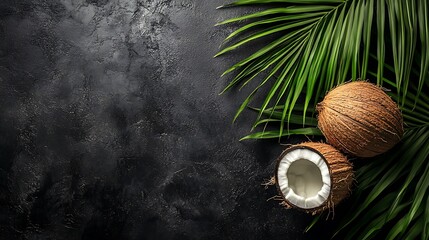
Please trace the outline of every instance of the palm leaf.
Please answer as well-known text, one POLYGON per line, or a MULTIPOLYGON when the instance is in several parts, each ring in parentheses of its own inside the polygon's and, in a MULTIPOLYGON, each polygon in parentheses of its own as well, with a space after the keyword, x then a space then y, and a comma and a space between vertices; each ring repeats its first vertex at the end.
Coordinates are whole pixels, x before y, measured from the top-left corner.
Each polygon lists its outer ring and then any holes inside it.
MULTIPOLYGON (((352 196, 352 209, 356 209, 352 214, 345 216, 335 236, 345 233, 343 239, 377 239, 381 238, 390 239, 410 239, 417 234, 429 237, 425 226, 429 226, 429 211, 425 209, 425 215, 421 209, 429 208, 429 120, 427 116, 429 105, 420 99, 413 93, 407 92, 405 103, 401 108, 406 124, 414 127, 408 127, 399 147, 394 149, 386 155, 382 155, 356 171, 356 176, 359 186, 352 196), (372 216, 368 217, 368 212, 379 213, 377 217, 372 216), (390 224, 395 226, 389 230, 385 228, 390 224), (407 119, 407 114, 415 120, 407 119), (395 197, 388 197, 393 193, 395 197)), ((428 89, 423 87, 419 98, 427 98, 428 89)), ((396 83, 383 78, 383 82, 390 87, 396 87, 396 83)), ((398 95, 391 92, 390 95, 395 99, 399 99, 398 95)), ((411 88, 416 92, 417 88, 410 83, 411 88)), ((371 72, 376 77, 376 73, 371 72)))
MULTIPOLYGON (((226 70, 224 74, 236 73, 224 91, 239 85, 244 89, 251 81, 259 81, 239 108, 234 120, 248 107, 256 94, 264 94, 259 107, 249 108, 258 113, 252 128, 263 127, 263 131, 251 134, 240 139, 256 139, 279 138, 296 134, 307 135, 322 135, 316 127, 315 106, 327 92, 340 83, 370 76, 379 84, 391 90, 388 94, 399 104, 403 115, 406 132, 401 143, 389 152, 374 159, 368 160, 368 164, 357 169, 356 176, 359 185, 350 199, 352 212, 341 219, 336 236, 344 235, 344 239, 402 239, 429 238, 429 72, 429 5, 426 0, 399 1, 395 0, 239 0, 221 7, 270 4, 273 8, 220 22, 220 25, 243 21, 243 25, 228 36, 217 57, 261 39, 266 39, 266 45, 226 70), (270 87, 267 91, 258 93, 263 86, 270 87), (258 78, 263 72, 267 72, 263 78, 258 78)), ((322 217, 317 217, 312 224, 320 224, 322 217)))
MULTIPOLYGON (((249 34, 235 43, 230 44, 218 53, 215 58, 258 39, 278 33, 283 33, 279 37, 255 53, 226 70, 224 74, 234 71, 240 71, 225 89, 225 91, 240 83, 245 85, 255 78, 258 74, 271 68, 270 72, 249 95, 238 110, 234 120, 238 117, 253 98, 258 90, 269 82, 271 78, 276 78, 266 96, 254 125, 260 121, 264 111, 271 105, 275 107, 280 104, 284 106, 281 119, 279 135, 283 135, 284 130, 289 128, 290 117, 296 112, 295 106, 300 100, 301 93, 305 93, 302 125, 306 127, 306 109, 314 107, 322 94, 337 84, 345 81, 347 70, 352 66, 354 79, 358 77, 356 65, 358 58, 362 35, 365 35, 365 44, 369 45, 370 38, 368 36, 371 28, 366 25, 366 35, 361 33, 364 27, 364 19, 371 19, 372 13, 364 14, 373 10, 372 5, 363 0, 357 2, 360 7, 355 7, 355 1, 348 2, 342 1, 326 1, 331 5, 324 5, 317 1, 308 1, 309 5, 302 5, 302 1, 238 1, 228 6, 267 3, 293 3, 298 5, 280 8, 275 8, 227 20, 219 24, 225 24, 238 21, 250 21, 264 17, 264 19, 251 22, 235 31, 226 39, 229 40, 257 26, 278 23, 249 34), (322 73, 327 75, 322 77, 328 79, 324 85, 317 82, 322 73), (331 38, 325 37, 332 34, 337 35, 335 44, 330 44, 331 38), (327 62, 331 67, 326 71, 322 71, 322 67, 327 62), (336 65, 340 65, 341 71, 334 70, 336 65), (332 53, 338 57, 330 56, 332 53), (357 17, 358 21, 354 21, 357 17)), ((368 53, 364 55, 368 58, 368 53)), ((362 68, 366 71, 366 67, 362 68)))
MULTIPOLYGON (((372 232, 380 230, 390 222, 395 222, 397 216, 402 212, 397 209, 408 210, 408 212, 403 212, 401 216, 407 216, 406 220, 402 220, 402 231, 408 230, 421 201, 411 204, 415 200, 415 194, 410 193, 408 189, 416 187, 416 181, 408 181, 404 179, 424 179, 419 177, 423 172, 421 165, 425 163, 428 167, 429 135, 429 127, 419 129, 409 130, 406 136, 407 141, 402 144, 400 148, 390 154, 391 158, 387 159, 383 155, 379 161, 384 161, 383 165, 391 167, 380 179, 376 179, 375 185, 371 188, 364 191, 357 191, 353 194, 354 202, 351 209, 358 209, 349 216, 346 215, 337 234, 345 231, 348 239, 362 239, 362 236, 354 235, 350 233, 358 227, 362 228, 355 234, 372 232), (378 219, 367 219, 367 212, 380 210, 380 206, 383 206, 382 213, 378 219), (394 193, 395 197, 391 199, 385 197, 392 193, 391 188, 397 189, 394 193), (401 166, 394 165, 395 161, 402 161, 401 166), (408 190, 405 194, 401 194, 402 189, 408 190), (407 169, 414 169, 408 173, 407 169), (414 161, 420 163, 416 165, 414 161), (386 210, 385 206, 389 207, 386 210), (413 167, 417 165, 420 167, 413 167)), ((358 169, 357 180, 360 183, 372 173, 362 169, 358 169)), ((422 185, 418 192, 419 196, 427 192, 429 189, 426 185, 422 185)), ((371 162, 367 168, 376 168, 371 162)), ((398 231, 394 229, 391 231, 398 231)))
MULTIPOLYGON (((263 4, 282 4, 275 7, 258 12, 222 21, 218 25, 247 21, 245 25, 229 35, 225 40, 229 41, 244 34, 246 36, 224 48, 214 56, 218 57, 259 39, 275 35, 273 41, 225 71, 223 75, 236 71, 239 72, 225 88, 223 93, 240 83, 242 88, 255 79, 264 71, 269 71, 268 77, 265 77, 243 102, 236 113, 234 120, 240 115, 263 86, 270 84, 271 88, 266 95, 254 125, 259 122, 266 108, 284 105, 280 127, 280 134, 289 128, 289 118, 295 114, 295 105, 299 102, 303 102, 304 108, 302 125, 306 128, 306 108, 313 108, 324 94, 335 86, 350 79, 366 78, 371 55, 370 51, 373 23, 377 27, 377 45, 376 57, 379 61, 376 77, 379 84, 383 83, 386 36, 390 32, 389 48, 393 54, 392 61, 396 79, 396 100, 401 104, 410 104, 406 102, 415 50, 421 48, 419 78, 415 94, 418 98, 422 90, 429 66, 427 14, 428 4, 423 0, 404 1, 388 0, 380 0, 376 2, 369 0, 329 0, 325 1, 311 0, 306 1, 294 0, 239 0, 222 7, 263 4), (373 20, 376 10, 377 18, 373 20)), ((416 124, 416 118, 406 115, 407 119, 416 124)))
POLYGON ((322 136, 322 134, 318 128, 302 128, 300 129, 292 129, 287 132, 283 132, 281 133, 278 131, 267 131, 255 133, 244 137, 239 140, 254 139, 266 139, 275 138, 293 135, 305 135, 318 136, 322 136))

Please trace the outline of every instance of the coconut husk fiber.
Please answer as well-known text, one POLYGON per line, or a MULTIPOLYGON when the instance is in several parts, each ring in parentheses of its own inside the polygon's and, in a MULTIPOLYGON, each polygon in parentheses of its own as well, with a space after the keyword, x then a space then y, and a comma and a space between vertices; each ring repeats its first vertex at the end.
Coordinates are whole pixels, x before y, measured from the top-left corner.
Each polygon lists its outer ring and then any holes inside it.
POLYGON ((318 126, 324 135, 328 143, 345 153, 359 157, 372 157, 378 155, 387 151, 399 142, 404 132, 403 125, 403 119, 398 105, 379 87, 371 83, 364 81, 356 81, 343 84, 331 90, 317 106, 318 116, 318 126))

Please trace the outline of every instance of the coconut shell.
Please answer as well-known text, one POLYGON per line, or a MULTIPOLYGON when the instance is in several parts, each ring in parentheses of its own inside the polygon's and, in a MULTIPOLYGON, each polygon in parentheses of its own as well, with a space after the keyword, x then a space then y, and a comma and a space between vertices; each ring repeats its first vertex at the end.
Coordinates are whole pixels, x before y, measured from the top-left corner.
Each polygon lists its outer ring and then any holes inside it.
POLYGON ((286 154, 297 149, 308 149, 319 154, 326 163, 329 169, 331 181, 331 190, 328 198, 321 206, 311 209, 302 209, 304 211, 313 215, 320 213, 328 209, 333 210, 335 206, 350 195, 354 177, 353 166, 342 153, 333 147, 325 143, 309 142, 305 142, 290 147, 283 151, 277 161, 275 178, 274 180, 278 191, 282 200, 282 205, 288 208, 294 208, 301 209, 287 200, 280 188, 278 178, 278 169, 280 162, 286 154))
POLYGON ((397 104, 379 87, 371 83, 363 81, 354 81, 336 87, 327 94, 322 102, 317 105, 318 117, 318 126, 324 135, 328 143, 345 153, 359 157, 372 157, 378 155, 387 151, 400 141, 404 131, 403 126, 403 118, 397 104))

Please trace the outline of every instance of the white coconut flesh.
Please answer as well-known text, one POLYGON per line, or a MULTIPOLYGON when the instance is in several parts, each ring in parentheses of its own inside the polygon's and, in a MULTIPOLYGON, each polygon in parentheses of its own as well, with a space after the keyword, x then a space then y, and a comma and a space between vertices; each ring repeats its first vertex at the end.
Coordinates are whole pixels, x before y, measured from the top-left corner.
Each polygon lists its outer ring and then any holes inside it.
POLYGON ((277 172, 277 179, 280 189, 287 201, 300 208, 307 209, 315 208, 323 205, 330 195, 331 185, 331 180, 328 166, 319 153, 309 149, 298 149, 300 148, 289 151, 280 161, 277 172))

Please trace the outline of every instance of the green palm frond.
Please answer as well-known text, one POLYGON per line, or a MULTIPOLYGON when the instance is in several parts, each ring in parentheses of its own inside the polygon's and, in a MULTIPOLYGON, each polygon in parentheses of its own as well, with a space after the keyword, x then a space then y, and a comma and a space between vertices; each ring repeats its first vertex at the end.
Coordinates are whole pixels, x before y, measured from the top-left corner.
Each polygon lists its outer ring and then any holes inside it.
MULTIPOLYGON (((263 127, 263 131, 248 135, 242 139, 278 138, 295 134, 320 135, 315 118, 315 106, 330 89, 344 81, 370 78, 391 91, 387 93, 398 103, 402 111, 406 132, 400 144, 389 152, 370 160, 355 171, 358 184, 350 200, 352 211, 341 219, 336 236, 349 239, 429 239, 429 16, 429 5, 427 0, 400 1, 396 0, 239 0, 221 7, 267 4, 272 7, 262 11, 224 21, 218 25, 244 21, 243 26, 234 31, 225 41, 225 47, 215 56, 220 56, 261 39, 266 39, 267 44, 226 70, 224 74, 235 73, 225 91, 237 86, 245 87, 252 81, 259 81, 239 108, 234 120, 246 109, 260 89, 267 84, 269 91, 261 93, 266 96, 258 108, 249 108, 259 113, 253 127, 263 127), (270 124, 278 128, 273 130, 266 127, 270 124)), ((309 228, 324 218, 318 216, 309 228)))
POLYGON ((266 139, 275 138, 281 136, 281 137, 295 135, 307 135, 318 136, 322 136, 321 132, 318 128, 314 127, 310 127, 306 128, 302 128, 292 129, 287 132, 280 133, 280 132, 275 130, 273 131, 265 131, 252 134, 251 134, 240 139, 241 142, 241 140, 252 139, 266 139))
MULTIPOLYGON (((429 188, 429 121, 428 117, 429 109, 427 102, 422 101, 412 94, 407 94, 406 103, 413 103, 417 101, 417 105, 407 104, 401 107, 408 127, 401 143, 393 150, 372 160, 369 164, 357 169, 356 176, 359 187, 353 192, 350 209, 356 209, 353 213, 344 217, 337 233, 344 233, 342 239, 417 239, 413 236, 416 234, 423 239, 429 239, 429 209, 429 188), (418 107, 419 111, 415 111, 418 107)), ((428 87, 423 87, 419 98, 427 98, 428 87)), ((386 84, 396 88, 394 83, 385 79, 386 84)), ((417 86, 411 84, 413 90, 417 92, 417 86)), ((398 99, 399 95, 391 93, 392 97, 398 99)))
POLYGON ((284 135, 284 131, 289 131, 291 116, 302 114, 302 127, 309 127, 307 113, 314 120, 314 112, 308 111, 333 87, 348 80, 364 79, 368 77, 371 47, 377 48, 374 52, 379 60, 376 75, 377 83, 383 84, 384 61, 386 57, 386 50, 393 55, 391 59, 394 66, 396 92, 405 94, 398 95, 397 102, 402 105, 406 103, 411 71, 417 50, 421 53, 419 59, 420 75, 415 96, 419 96, 429 68, 428 45, 429 36, 428 31, 427 2, 423 0, 408 1, 386 0, 328 0, 324 1, 314 0, 239 0, 223 7, 264 4, 274 4, 274 7, 255 13, 226 20, 217 25, 222 25, 237 22, 247 22, 225 39, 226 45, 215 57, 223 55, 260 39, 272 39, 263 47, 226 70, 223 75, 233 72, 237 72, 223 92, 237 86, 245 87, 252 81, 260 81, 240 106, 235 116, 234 121, 251 102, 259 90, 267 84, 270 88, 259 108, 258 115, 252 127, 258 126, 267 109, 282 106, 280 121, 276 121, 279 127, 278 136, 270 135, 275 138, 284 135), (301 102, 304 110, 297 112, 296 104, 301 102), (263 72, 267 72, 266 77, 259 77, 263 72))
MULTIPOLYGON (((429 79, 425 78, 419 97, 415 94, 418 90, 418 83, 410 82, 409 91, 406 95, 405 103, 401 108, 406 126, 406 133, 398 146, 387 153, 370 160, 369 163, 357 169, 356 178, 358 185, 351 197, 350 209, 355 209, 352 213, 344 216, 335 235, 341 234, 341 239, 415 239, 429 239, 429 114, 429 94, 429 79)), ((386 86, 396 90, 397 84, 387 79, 383 79, 386 86)), ((393 99, 398 99, 405 94, 400 94, 389 92, 393 99)), ((320 221, 320 216, 310 225, 308 230, 320 221)), ((389 65, 385 65, 387 70, 392 69, 389 65)), ((377 73, 370 72, 374 77, 377 73)))
MULTIPOLYGON (((271 83, 271 88, 261 106, 254 126, 256 126, 263 114, 270 105, 275 107, 279 105, 283 106, 281 117, 279 135, 283 135, 285 124, 290 122, 301 94, 305 92, 302 124, 306 125, 306 114, 309 106, 314 107, 320 96, 334 86, 344 81, 347 77, 348 70, 352 69, 352 79, 366 74, 361 74, 362 70, 358 68, 359 51, 363 32, 365 17, 372 18, 373 10, 372 2, 359 1, 326 1, 322 4, 318 1, 307 1, 310 5, 302 5, 302 1, 238 1, 232 5, 281 2, 298 4, 292 6, 275 8, 225 21, 220 24, 246 20, 255 20, 230 34, 226 39, 229 40, 237 35, 245 33, 257 26, 258 29, 220 51, 216 57, 260 38, 279 33, 278 38, 248 57, 226 70, 225 74, 234 71, 239 72, 225 89, 226 90, 239 84, 244 86, 262 72, 269 71, 268 76, 262 79, 258 87, 254 89, 238 110, 236 117, 243 111, 259 89, 266 84, 271 83), (327 71, 322 71, 322 65, 328 66, 327 71), (361 6, 356 8, 356 4, 361 6)), ((369 39, 370 32, 368 29, 365 33, 365 39, 369 39)), ((363 69, 366 73, 366 63, 363 69)))
MULTIPOLYGON (((410 90, 406 95, 405 104, 401 107, 406 127, 406 133, 398 146, 387 153, 370 160, 368 164, 357 169, 356 178, 358 185, 351 197, 350 209, 355 209, 350 214, 344 216, 334 237, 341 234, 341 239, 409 239, 429 239, 429 114, 429 94, 429 79, 426 78, 419 96, 414 94, 419 91, 416 83, 410 81, 410 90)), ((383 80, 387 88, 397 89, 396 83, 384 78, 383 80)), ((308 226, 307 232, 323 218, 319 216, 308 226)), ((393 99, 398 99, 405 94, 400 94, 388 92, 393 99)), ((391 66, 385 64, 387 71, 394 70, 391 66)), ((370 75, 377 76, 375 72, 369 72, 370 75)))

